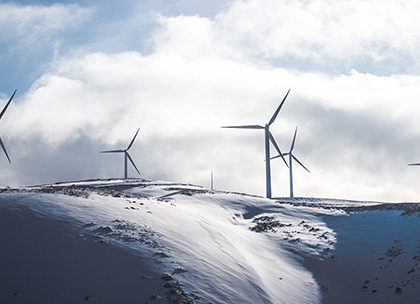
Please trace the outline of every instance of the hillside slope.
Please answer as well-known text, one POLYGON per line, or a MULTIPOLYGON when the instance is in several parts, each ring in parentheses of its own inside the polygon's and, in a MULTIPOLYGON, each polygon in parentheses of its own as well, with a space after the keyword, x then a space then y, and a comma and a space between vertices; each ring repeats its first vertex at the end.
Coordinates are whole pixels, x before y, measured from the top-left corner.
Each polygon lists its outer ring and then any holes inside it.
POLYGON ((94 238, 132 250, 151 263, 154 272, 168 275, 163 297, 171 301, 177 295, 179 301, 205 303, 315 303, 320 301, 320 290, 312 274, 301 265, 301 258, 296 252, 317 256, 327 255, 334 247, 335 233, 319 218, 320 214, 342 214, 341 211, 277 203, 272 200, 237 193, 215 192, 196 186, 144 180, 99 180, 13 189, 4 189, 0 196, 0 207, 5 208, 27 208, 38 215, 68 223, 82 237, 94 238))

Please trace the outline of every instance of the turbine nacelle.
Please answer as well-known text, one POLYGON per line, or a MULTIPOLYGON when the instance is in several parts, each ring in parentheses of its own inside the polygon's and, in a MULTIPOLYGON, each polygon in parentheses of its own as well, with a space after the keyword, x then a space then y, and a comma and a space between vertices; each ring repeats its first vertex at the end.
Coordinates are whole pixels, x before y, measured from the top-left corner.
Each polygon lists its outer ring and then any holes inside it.
POLYGON ((279 147, 269 129, 270 125, 274 123, 291 89, 289 89, 282 101, 268 122, 264 126, 260 125, 251 125, 229 126, 222 126, 222 128, 250 129, 265 129, 265 143, 266 165, 266 192, 267 198, 271 198, 271 180, 270 157, 270 142, 274 147, 279 154, 279 157, 283 157, 282 158, 287 167, 288 165, 282 154, 279 147))
POLYGON ((295 161, 307 171, 308 171, 309 174, 311 172, 300 162, 298 158, 294 156, 293 152, 295 144, 297 132, 297 127, 296 127, 291 146, 289 152, 281 155, 276 156, 271 159, 274 159, 280 157, 284 158, 284 156, 288 156, 289 158, 289 165, 290 185, 290 198, 292 198, 294 197, 293 186, 293 169, 292 171, 293 165, 293 161, 295 161))
POLYGON ((299 160, 293 153, 294 148, 296 139, 297 131, 297 127, 296 127, 294 135, 290 149, 288 153, 280 154, 271 158, 271 159, 275 159, 281 157, 284 159, 284 156, 289 156, 299 164, 309 173, 311 172, 299 161, 299 160))
POLYGON ((124 153, 125 166, 125 170, 124 173, 126 179, 127 177, 127 159, 129 160, 139 175, 141 175, 140 172, 135 164, 128 151, 130 149, 134 142, 140 129, 138 129, 133 138, 126 149, 114 150, 100 151, 100 153, 124 153))

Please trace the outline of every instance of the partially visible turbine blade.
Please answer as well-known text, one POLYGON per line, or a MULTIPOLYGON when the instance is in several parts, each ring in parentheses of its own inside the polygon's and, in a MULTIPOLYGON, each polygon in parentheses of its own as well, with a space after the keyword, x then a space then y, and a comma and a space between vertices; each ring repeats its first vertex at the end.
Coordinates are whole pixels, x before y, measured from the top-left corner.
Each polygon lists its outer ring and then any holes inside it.
POLYGON ((290 88, 287 93, 279 106, 273 115, 268 124, 269 125, 271 125, 275 120, 285 101, 290 91, 290 88))
POLYGON ((296 127, 293 139, 290 150, 290 152, 292 152, 294 148, 296 136, 297 134, 297 127, 296 127))
POLYGON ((6 155, 6 156, 8 160, 10 164, 11 162, 11 161, 4 145, 2 140, 1 139, 0 137, 0 144, 3 150, 6 155))
POLYGON ((308 171, 309 174, 311 172, 296 158, 292 153, 292 158, 297 162, 307 171, 308 171))
POLYGON ((127 148, 126 151, 128 151, 131 147, 136 138, 137 135, 140 129, 140 127, 135 134, 135 135, 127 148))
POLYGON ((100 153, 121 153, 126 151, 123 150, 110 150, 106 151, 100 151, 100 153))
MULTIPOLYGON (((278 156, 271 157, 271 159, 275 159, 281 157, 281 155, 277 155, 278 156)), ((281 154, 284 156, 288 156, 290 154, 288 153, 283 153, 285 154, 281 154)))
POLYGON ((411 163, 413 164, 408 164, 408 166, 420 166, 420 163, 411 163))
POLYGON ((282 151, 281 153, 280 149, 277 144, 272 134, 270 133, 272 132, 268 132, 270 141, 271 141, 275 148, 279 154, 279 155, 283 160, 287 167, 289 167, 289 166, 286 161, 284 157, 283 156, 282 151))
POLYGON ((223 126, 220 128, 234 128, 251 129, 264 129, 264 127, 259 125, 244 125, 240 126, 223 126))
POLYGON ((10 103, 15 95, 17 91, 17 90, 16 88, 9 100, 4 108, 0 114, 0 119, 1 119, 8 107, 10 103))
POLYGON ((126 152, 126 154, 129 160, 132 164, 136 170, 139 175, 141 176, 140 172, 136 166, 134 162, 130 156, 128 152, 126 152))

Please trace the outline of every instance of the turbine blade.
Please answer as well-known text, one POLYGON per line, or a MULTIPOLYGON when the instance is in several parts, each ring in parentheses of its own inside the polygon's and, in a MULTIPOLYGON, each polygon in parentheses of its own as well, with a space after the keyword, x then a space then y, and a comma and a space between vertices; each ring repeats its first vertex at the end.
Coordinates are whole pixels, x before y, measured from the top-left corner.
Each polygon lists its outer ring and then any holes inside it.
POLYGON ((270 133, 272 132, 268 132, 270 141, 271 141, 275 148, 279 154, 279 155, 283 160, 287 167, 289 167, 289 166, 286 161, 284 157, 283 156, 282 151, 281 153, 280 149, 277 144, 272 134, 270 133))
POLYGON ((297 127, 296 127, 292 143, 290 150, 290 152, 292 152, 294 148, 296 138, 297 132, 297 127))
POLYGON ((140 172, 136 166, 134 162, 130 156, 128 152, 126 152, 127 156, 129 160, 132 164, 136 170, 139 175, 141 176, 140 172))
POLYGON ((296 158, 292 153, 292 158, 299 164, 307 171, 308 171, 309 174, 311 172, 296 158))
POLYGON ((132 140, 126 150, 127 152, 131 147, 132 145, 135 140, 138 133, 140 129, 140 127, 135 134, 132 140))
POLYGON ((17 91, 17 90, 16 88, 9 100, 4 108, 0 114, 0 119, 1 119, 8 107, 10 103, 15 95, 17 91))
POLYGON ((420 163, 411 163, 413 164, 408 164, 408 166, 420 166, 420 163))
POLYGON ((1 139, 0 137, 0 144, 3 150, 6 155, 6 156, 8 160, 10 164, 11 162, 11 161, 4 145, 2 140, 1 139))
POLYGON ((287 93, 283 99, 281 103, 273 115, 268 124, 269 125, 271 125, 275 120, 285 101, 290 91, 290 88, 287 93))
MULTIPOLYGON (((277 155, 278 156, 271 157, 271 159, 275 159, 281 157, 281 155, 277 155)), ((281 154, 284 156, 288 156, 290 154, 288 153, 283 153, 285 154, 281 154)))
POLYGON ((126 151, 123 150, 109 150, 105 151, 100 151, 100 153, 121 153, 126 151))
POLYGON ((264 127, 259 125, 244 125, 240 126, 222 126, 222 128, 234 128, 251 129, 264 129, 264 127))

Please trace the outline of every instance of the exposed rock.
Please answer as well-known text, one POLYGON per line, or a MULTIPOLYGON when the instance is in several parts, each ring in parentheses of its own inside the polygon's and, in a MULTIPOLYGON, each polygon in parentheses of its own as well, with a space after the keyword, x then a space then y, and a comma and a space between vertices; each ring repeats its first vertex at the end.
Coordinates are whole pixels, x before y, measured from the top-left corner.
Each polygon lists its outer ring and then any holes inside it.
POLYGON ((403 252, 403 248, 401 247, 397 247, 391 246, 385 254, 389 257, 396 257, 402 254, 403 252))
POLYGON ((176 288, 177 286, 178 285, 168 282, 164 284, 164 288, 176 288))
POLYGON ((165 274, 161 276, 161 279, 166 281, 170 281, 174 279, 173 278, 172 276, 168 274, 165 274))
POLYGON ((281 223, 273 216, 262 216, 255 218, 252 222, 256 224, 248 229, 252 230, 250 231, 261 232, 268 232, 266 231, 276 232, 275 228, 284 227, 289 227, 293 225, 289 224, 285 224, 281 223))
POLYGON ((113 231, 110 227, 106 226, 102 226, 92 231, 93 233, 102 234, 108 234, 113 232, 113 231))
POLYGON ((172 275, 186 272, 188 271, 184 269, 185 268, 179 267, 175 269, 172 273, 172 275))

